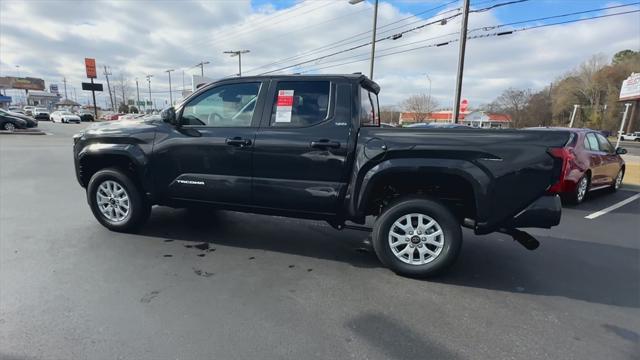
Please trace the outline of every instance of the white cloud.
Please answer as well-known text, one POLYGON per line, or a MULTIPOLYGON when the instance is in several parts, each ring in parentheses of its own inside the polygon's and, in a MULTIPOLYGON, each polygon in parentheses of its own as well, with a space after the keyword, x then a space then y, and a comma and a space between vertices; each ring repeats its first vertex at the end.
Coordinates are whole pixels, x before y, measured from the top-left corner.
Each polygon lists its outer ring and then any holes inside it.
MULTIPOLYGON (((351 6, 345 1, 301 1, 292 8, 276 10, 270 4, 257 9, 248 1, 169 1, 33 2, 4 0, 0 4, 0 75, 16 75, 15 65, 20 64, 20 74, 44 78, 47 83, 60 83, 63 77, 81 93, 80 84, 84 79, 83 57, 95 57, 99 68, 108 64, 116 76, 123 74, 132 81, 137 77, 146 90, 145 74, 153 74, 152 91, 168 90, 168 79, 164 69, 177 69, 173 76, 173 88, 182 86, 182 71, 185 67, 187 75, 200 71, 191 67, 203 59, 212 62, 205 68, 206 75, 215 79, 237 73, 237 60, 221 52, 232 49, 250 49, 251 53, 243 57, 243 70, 249 76, 274 67, 247 72, 262 65, 307 52, 324 45, 370 30, 372 11, 370 2, 351 6)), ((489 102, 508 86, 541 88, 594 53, 603 53, 609 57, 621 49, 640 49, 640 23, 635 14, 539 29, 504 36, 468 41, 463 95, 474 105, 489 102)), ((444 105, 451 103, 454 89, 458 42, 446 46, 434 47, 378 58, 375 65, 375 78, 382 86, 382 104, 396 104, 409 95, 428 91, 427 73, 432 80, 432 95, 444 105)), ((457 32, 460 19, 454 19, 444 26, 436 25, 404 35, 401 39, 380 41, 376 47, 380 55, 390 52, 457 38, 452 35, 404 47, 397 46, 457 32)), ((290 72, 311 70, 352 60, 357 55, 366 61, 320 70, 326 73, 368 72, 369 45, 354 51, 286 70, 290 72)), ((379 11, 379 27, 410 16, 389 2, 382 2, 379 11)), ((501 23, 491 12, 472 14, 469 28, 501 23)), ((316 56, 370 41, 370 35, 365 33, 356 38, 351 44, 317 53, 316 56)), ((381 36, 399 31, 383 31, 420 19, 414 18, 379 30, 381 36)), ((291 60, 279 65, 289 65, 315 56, 291 60)), ((153 96, 168 100, 168 93, 153 96)), ((426 2, 425 8, 434 6, 426 2)))

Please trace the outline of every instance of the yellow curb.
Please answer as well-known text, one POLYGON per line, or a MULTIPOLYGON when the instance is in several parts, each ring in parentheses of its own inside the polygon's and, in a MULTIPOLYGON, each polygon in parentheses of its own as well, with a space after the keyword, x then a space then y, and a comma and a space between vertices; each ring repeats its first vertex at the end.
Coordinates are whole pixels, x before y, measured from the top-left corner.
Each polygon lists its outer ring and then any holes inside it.
POLYGON ((626 168, 623 183, 625 184, 640 185, 640 163, 626 163, 626 168))

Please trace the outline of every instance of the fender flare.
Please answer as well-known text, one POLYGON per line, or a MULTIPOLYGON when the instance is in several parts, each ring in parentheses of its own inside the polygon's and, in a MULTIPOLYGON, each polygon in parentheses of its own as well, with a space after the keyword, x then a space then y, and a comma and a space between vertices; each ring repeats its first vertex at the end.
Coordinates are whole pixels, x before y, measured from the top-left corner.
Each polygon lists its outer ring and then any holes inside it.
MULTIPOLYGON (((148 158, 142 150, 142 149, 134 144, 118 143, 113 144, 97 143, 87 144, 78 154, 76 160, 80 166, 88 158, 98 158, 104 156, 115 156, 128 159, 130 161, 135 165, 137 179, 143 187, 146 192, 151 189, 152 181, 145 171, 148 166, 148 158)), ((82 173, 77 174, 78 180, 82 185, 82 173)))
POLYGON ((350 215, 355 218, 364 217, 366 205, 377 180, 388 174, 399 173, 418 173, 422 174, 435 173, 445 174, 460 177, 472 187, 476 209, 476 221, 482 221, 486 216, 487 209, 490 205, 488 201, 488 194, 492 180, 489 174, 468 160, 435 158, 396 158, 385 160, 375 165, 365 172, 361 172, 357 177, 349 206, 350 215))

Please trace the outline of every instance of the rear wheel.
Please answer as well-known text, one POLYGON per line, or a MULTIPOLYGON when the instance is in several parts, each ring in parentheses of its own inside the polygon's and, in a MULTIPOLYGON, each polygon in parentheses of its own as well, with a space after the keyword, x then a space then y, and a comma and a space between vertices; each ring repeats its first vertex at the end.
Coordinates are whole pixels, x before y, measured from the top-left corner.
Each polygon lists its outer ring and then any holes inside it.
POLYGON ((576 186, 574 190, 569 196, 569 201, 574 204, 579 204, 583 202, 588 192, 590 181, 588 174, 586 174, 581 177, 576 186))
POLYGON ((436 275, 449 267, 458 256, 462 241, 461 231, 459 222, 449 209, 438 202, 424 198, 412 198, 397 202, 386 210, 376 221, 373 231, 373 243, 376 254, 382 263, 400 275, 416 277, 424 277, 436 275))
POLYGON ((93 213, 97 220, 104 226, 113 231, 125 232, 134 231, 148 219, 150 212, 150 206, 140 190, 127 174, 118 169, 112 168, 97 171, 92 177, 87 188, 87 199, 93 213))

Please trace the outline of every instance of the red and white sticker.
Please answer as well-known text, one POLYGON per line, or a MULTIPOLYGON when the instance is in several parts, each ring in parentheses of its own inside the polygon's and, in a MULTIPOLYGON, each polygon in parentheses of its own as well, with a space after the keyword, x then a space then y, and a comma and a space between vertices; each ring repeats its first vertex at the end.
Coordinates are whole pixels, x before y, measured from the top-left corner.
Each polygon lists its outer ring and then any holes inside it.
POLYGON ((276 114, 275 123, 291 123, 292 110, 294 99, 294 90, 279 90, 277 98, 276 109, 276 114))

